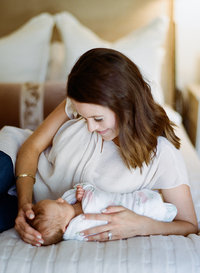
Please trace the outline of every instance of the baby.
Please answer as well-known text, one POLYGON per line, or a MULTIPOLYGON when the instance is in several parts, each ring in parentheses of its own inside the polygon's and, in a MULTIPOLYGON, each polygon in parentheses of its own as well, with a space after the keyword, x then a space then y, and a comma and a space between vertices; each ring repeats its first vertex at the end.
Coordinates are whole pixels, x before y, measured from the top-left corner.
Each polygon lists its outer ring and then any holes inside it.
POLYGON ((62 197, 56 200, 43 200, 35 204, 33 207, 35 214, 35 218, 29 222, 30 224, 41 233, 44 241, 44 245, 48 245, 57 243, 63 239, 66 240, 71 239, 84 240, 84 237, 80 235, 80 232, 87 229, 95 226, 107 224, 107 221, 93 220, 85 220, 82 213, 101 213, 107 206, 121 205, 133 211, 138 214, 153 218, 155 220, 167 222, 173 221, 177 213, 177 209, 173 204, 165 203, 162 200, 160 194, 154 191, 146 189, 140 190, 130 193, 126 193, 122 194, 105 192, 89 184, 80 184, 75 186, 75 188, 65 192, 62 197))

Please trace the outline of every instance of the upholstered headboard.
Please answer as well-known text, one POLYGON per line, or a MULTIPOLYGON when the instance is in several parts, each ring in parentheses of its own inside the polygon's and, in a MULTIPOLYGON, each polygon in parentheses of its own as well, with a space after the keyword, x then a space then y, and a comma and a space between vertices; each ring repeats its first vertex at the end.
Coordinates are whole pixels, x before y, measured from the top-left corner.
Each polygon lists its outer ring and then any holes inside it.
MULTIPOLYGON (((164 60, 162 65, 161 80, 162 89, 164 92, 165 102, 173 107, 174 103, 174 65, 173 10, 172 0, 127 0, 123 1, 119 0, 104 0, 100 1, 96 0, 56 0, 58 1, 50 0, 46 1, 32 0, 27 1, 21 0, 19 5, 13 5, 13 0, 1 0, 0 19, 1 17, 0 32, 0 45, 3 37, 18 29, 29 20, 33 17, 43 12, 47 12, 52 15, 59 14, 65 11, 69 12, 80 22, 83 27, 87 27, 101 39, 112 43, 118 41, 123 37, 127 37, 128 34, 146 25, 158 16, 163 15, 167 16, 169 20, 169 27, 167 33, 167 37, 163 46, 165 50, 164 60)), ((59 22, 56 28, 54 25, 53 34, 51 32, 51 42, 58 41, 63 42, 63 35, 62 30, 59 31, 59 22)), ((52 99, 57 93, 52 91, 51 83, 54 89, 56 85, 51 82, 45 83, 45 92, 52 95, 45 98, 58 103, 57 99, 52 99), (47 91, 51 87, 51 92, 47 91)), ((23 83, 17 82, 17 89, 22 90, 23 83)), ((11 87, 16 88, 16 86, 13 82, 6 90, 7 93, 11 87)), ((150 47, 148 39, 143 43, 146 47, 150 47)), ((0 90, 1 101, 4 93, 0 90)), ((5 83, 2 83, 0 89, 5 87, 5 83)), ((13 97, 18 96, 14 90, 13 97)), ((154 37, 152 36, 151 42, 154 43, 154 37)), ((66 85, 62 81, 62 88, 66 85)), ((8 100, 4 101, 4 108, 8 100)), ((65 21, 60 21, 60 24, 64 24, 65 21)), ((18 103, 15 103, 15 108, 17 108, 18 103)), ((120 45, 123 44, 124 41, 120 41, 120 45)), ((1 111, 1 119, 4 112, 1 111)), ((5 82, 9 84, 9 79, 5 82)), ((115 47, 118 49, 118 43, 115 47)), ((17 92, 21 95, 21 91, 17 92)), ((44 114, 45 117, 48 110, 44 114)), ((46 105, 49 105, 46 100, 46 105)), ((50 25, 52 23, 48 21, 50 25)), ((22 99, 18 98, 18 101, 22 99)), ((155 38, 155 43, 157 42, 155 38)))

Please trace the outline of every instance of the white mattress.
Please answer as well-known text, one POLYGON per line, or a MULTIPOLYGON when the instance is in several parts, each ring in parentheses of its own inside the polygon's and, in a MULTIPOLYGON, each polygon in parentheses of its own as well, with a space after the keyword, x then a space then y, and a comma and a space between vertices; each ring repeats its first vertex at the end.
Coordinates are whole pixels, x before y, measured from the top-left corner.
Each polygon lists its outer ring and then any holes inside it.
MULTIPOLYGON (((75 273, 131 273, 198 273, 200 272, 200 236, 193 234, 186 237, 173 235, 169 236, 156 236, 136 237, 124 240, 102 243, 94 242, 68 241, 64 241, 56 245, 45 247, 34 247, 23 242, 13 228, 0 234, 0 273, 58 273, 66 272, 75 273)), ((177 134, 182 138, 182 152, 185 159, 191 184, 191 189, 199 222, 200 224, 200 160, 194 150, 183 128, 177 130, 177 134)))

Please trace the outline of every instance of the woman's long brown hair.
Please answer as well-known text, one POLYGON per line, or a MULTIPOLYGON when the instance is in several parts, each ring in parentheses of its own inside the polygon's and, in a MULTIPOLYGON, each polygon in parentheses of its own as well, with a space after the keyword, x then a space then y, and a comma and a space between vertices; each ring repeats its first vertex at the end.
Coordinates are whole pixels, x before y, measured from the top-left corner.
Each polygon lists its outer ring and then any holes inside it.
POLYGON ((101 105, 110 108, 117 116, 119 128, 119 142, 121 155, 128 168, 142 168, 143 163, 149 164, 150 160, 155 156, 157 144, 157 136, 165 136, 176 148, 180 147, 179 138, 175 135, 173 127, 175 125, 170 121, 163 108, 154 101, 151 92, 150 86, 144 80, 137 66, 129 59, 124 55, 117 51, 111 49, 101 48, 96 48, 88 51, 79 58, 68 77, 67 92, 68 96, 79 102, 89 103, 101 105))

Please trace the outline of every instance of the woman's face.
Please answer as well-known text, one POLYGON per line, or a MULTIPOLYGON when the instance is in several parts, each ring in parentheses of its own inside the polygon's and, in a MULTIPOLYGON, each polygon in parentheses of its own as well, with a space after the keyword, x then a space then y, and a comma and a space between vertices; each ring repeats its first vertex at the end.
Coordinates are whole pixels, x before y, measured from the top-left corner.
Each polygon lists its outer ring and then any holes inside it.
POLYGON ((72 102, 77 112, 86 120, 89 132, 93 132, 95 131, 101 135, 103 139, 107 141, 115 139, 118 136, 119 132, 116 116, 114 112, 108 108, 100 105, 88 103, 81 103, 71 99, 72 102))

